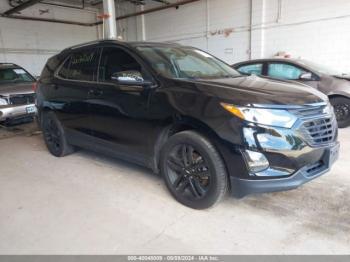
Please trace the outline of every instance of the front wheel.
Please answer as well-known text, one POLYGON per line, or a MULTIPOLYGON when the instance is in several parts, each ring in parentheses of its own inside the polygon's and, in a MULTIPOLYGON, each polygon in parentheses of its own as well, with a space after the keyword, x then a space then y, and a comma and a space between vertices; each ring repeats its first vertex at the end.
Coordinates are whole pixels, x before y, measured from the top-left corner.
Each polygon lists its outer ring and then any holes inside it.
POLYGON ((343 97, 334 97, 336 98, 331 98, 330 101, 334 109, 337 121, 339 128, 344 128, 349 126, 350 124, 350 99, 343 97))
POLYGON ((221 200, 225 194, 228 186, 226 169, 222 159, 212 143, 205 137, 198 133, 193 131, 184 131, 172 136, 164 146, 161 153, 160 166, 167 186, 172 195, 181 203, 189 207, 196 209, 205 209, 213 206, 221 200))

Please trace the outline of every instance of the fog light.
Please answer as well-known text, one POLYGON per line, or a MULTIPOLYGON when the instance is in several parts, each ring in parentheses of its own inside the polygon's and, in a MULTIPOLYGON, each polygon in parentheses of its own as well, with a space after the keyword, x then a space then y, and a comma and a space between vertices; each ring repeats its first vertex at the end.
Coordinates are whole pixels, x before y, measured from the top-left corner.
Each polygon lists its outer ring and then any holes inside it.
POLYGON ((250 172, 255 173, 260 172, 268 168, 269 167, 269 163, 265 156, 261 153, 253 151, 247 150, 246 150, 242 152, 246 163, 248 167, 250 172))

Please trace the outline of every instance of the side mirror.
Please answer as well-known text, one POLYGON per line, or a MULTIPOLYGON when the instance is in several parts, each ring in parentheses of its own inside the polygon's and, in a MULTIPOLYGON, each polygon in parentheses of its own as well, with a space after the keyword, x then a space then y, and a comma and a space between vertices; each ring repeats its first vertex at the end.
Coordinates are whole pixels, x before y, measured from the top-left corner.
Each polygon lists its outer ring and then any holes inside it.
POLYGON ((111 77, 111 80, 121 85, 125 85, 142 86, 140 87, 152 85, 152 82, 144 80, 143 76, 142 76, 141 72, 134 70, 130 70, 128 71, 124 71, 113 73, 111 77))
POLYGON ((300 81, 301 80, 308 81, 314 80, 313 75, 311 72, 307 72, 309 73, 304 73, 299 76, 300 81))

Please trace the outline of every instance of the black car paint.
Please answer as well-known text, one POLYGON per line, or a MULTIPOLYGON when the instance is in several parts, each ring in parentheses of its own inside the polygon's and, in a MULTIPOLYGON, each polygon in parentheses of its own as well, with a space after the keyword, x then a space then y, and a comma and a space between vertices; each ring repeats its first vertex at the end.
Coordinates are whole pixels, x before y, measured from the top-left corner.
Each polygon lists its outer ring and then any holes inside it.
POLYGON ((261 126, 243 121, 227 112, 220 105, 220 101, 245 106, 271 104, 278 106, 303 105, 328 101, 325 96, 316 91, 311 91, 305 87, 279 81, 274 81, 252 76, 207 80, 168 79, 157 74, 150 65, 135 48, 138 44, 129 44, 112 41, 103 41, 97 43, 65 50, 48 61, 38 82, 37 97, 37 106, 40 114, 45 110, 53 110, 65 128, 69 143, 81 147, 125 159, 150 168, 159 173, 158 162, 162 146, 170 135, 182 130, 194 129, 209 137, 216 146, 224 160, 230 177, 253 180, 260 180, 283 177, 289 177, 305 165, 319 161, 327 153, 328 147, 312 148, 294 131, 290 129, 261 126), (126 50, 133 55, 149 74, 153 85, 145 87, 95 82, 61 80, 56 73, 57 69, 71 52, 88 48, 100 48, 114 46, 126 50), (248 172, 241 150, 248 149, 263 151, 270 163, 270 169, 280 172, 257 176, 248 172), (255 134, 266 134, 273 141, 277 141, 273 148, 262 145, 256 138, 250 139, 243 133, 246 131, 255 134))

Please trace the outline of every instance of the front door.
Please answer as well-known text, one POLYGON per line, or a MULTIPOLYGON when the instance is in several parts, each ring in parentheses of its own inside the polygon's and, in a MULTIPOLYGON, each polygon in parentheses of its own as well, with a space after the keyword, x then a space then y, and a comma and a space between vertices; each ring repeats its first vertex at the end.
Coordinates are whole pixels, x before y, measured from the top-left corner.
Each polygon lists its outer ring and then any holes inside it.
POLYGON ((98 87, 92 89, 89 94, 89 102, 91 115, 90 119, 92 134, 94 138, 94 146, 96 151, 103 151, 116 156, 132 160, 141 164, 149 166, 152 158, 152 151, 149 140, 149 135, 153 130, 152 124, 148 117, 148 104, 153 90, 149 88, 127 84, 120 85, 115 79, 116 75, 140 74, 138 75, 146 80, 149 76, 145 72, 143 68, 132 55, 123 49, 118 47, 104 47, 102 53, 99 70, 99 83, 98 87))
POLYGON ((316 76, 311 72, 307 70, 293 64, 281 62, 269 62, 267 65, 267 75, 272 78, 280 79, 285 80, 292 80, 297 81, 312 87, 318 89, 318 83, 319 85, 318 77, 316 76), (303 79, 303 76, 307 76, 305 77, 303 79))

